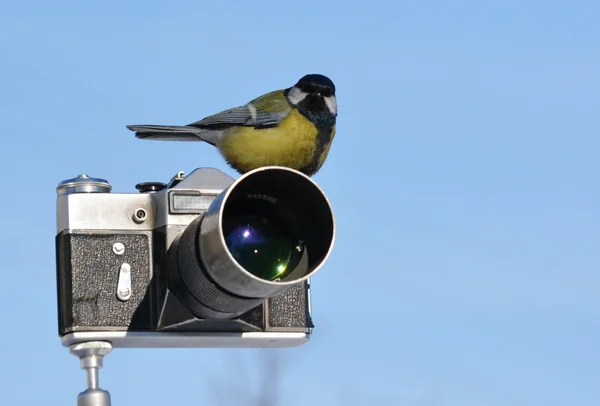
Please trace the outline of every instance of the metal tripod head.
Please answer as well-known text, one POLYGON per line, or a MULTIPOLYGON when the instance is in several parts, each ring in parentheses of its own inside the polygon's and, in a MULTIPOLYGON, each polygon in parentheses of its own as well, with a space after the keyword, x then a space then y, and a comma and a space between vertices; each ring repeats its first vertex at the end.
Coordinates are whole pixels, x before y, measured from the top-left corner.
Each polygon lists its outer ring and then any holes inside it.
POLYGON ((70 353, 80 358, 81 368, 86 371, 87 379, 87 389, 78 395, 77 402, 77 406, 111 406, 111 400, 109 392, 104 390, 100 389, 98 385, 99 381, 98 372, 103 365, 103 357, 112 351, 112 346, 110 342, 98 341, 85 342, 74 344, 70 346, 70 353))

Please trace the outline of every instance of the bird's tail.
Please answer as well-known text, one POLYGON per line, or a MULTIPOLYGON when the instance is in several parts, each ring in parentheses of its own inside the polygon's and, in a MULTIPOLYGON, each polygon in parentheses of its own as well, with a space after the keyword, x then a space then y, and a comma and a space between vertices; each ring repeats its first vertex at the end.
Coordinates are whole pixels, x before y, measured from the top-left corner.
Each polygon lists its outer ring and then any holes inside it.
POLYGON ((126 127, 130 130, 135 132, 135 137, 142 139, 169 141, 203 141, 213 145, 216 143, 216 138, 212 131, 190 126, 177 126, 155 125, 127 125, 126 127))

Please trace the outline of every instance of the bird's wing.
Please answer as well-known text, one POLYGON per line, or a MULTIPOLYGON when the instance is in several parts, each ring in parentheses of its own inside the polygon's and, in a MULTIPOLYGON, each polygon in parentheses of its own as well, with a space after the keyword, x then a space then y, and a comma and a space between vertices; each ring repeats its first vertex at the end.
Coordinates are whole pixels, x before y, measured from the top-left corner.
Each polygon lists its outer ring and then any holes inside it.
POLYGON ((207 117, 199 121, 189 124, 190 126, 208 129, 221 129, 233 126, 243 126, 268 127, 277 125, 292 109, 291 105, 287 102, 282 90, 269 93, 251 101, 246 105, 235 107, 207 117))

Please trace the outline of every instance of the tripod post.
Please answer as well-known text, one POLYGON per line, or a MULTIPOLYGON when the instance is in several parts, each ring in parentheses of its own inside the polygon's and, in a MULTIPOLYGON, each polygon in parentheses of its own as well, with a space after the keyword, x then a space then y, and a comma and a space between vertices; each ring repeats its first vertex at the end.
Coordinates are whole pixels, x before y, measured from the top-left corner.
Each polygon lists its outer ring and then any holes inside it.
POLYGON ((112 346, 110 342, 98 341, 91 341, 74 344, 69 347, 70 353, 79 358, 81 364, 81 368, 85 370, 87 377, 87 389, 80 393, 77 398, 77 406, 111 406, 111 400, 109 392, 99 388, 99 379, 98 374, 103 365, 103 358, 112 351, 112 346))

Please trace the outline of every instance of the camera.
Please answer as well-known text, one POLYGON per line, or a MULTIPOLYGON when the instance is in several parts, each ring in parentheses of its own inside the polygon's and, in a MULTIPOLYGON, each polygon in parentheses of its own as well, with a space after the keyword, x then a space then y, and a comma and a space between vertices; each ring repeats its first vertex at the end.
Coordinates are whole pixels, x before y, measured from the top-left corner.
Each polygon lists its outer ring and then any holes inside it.
POLYGON ((335 238, 335 220, 329 201, 318 185, 309 177, 296 170, 274 165, 253 170, 234 179, 214 168, 197 168, 187 175, 180 171, 167 182, 147 182, 136 184, 136 193, 114 193, 106 180, 83 175, 60 182, 57 188, 57 220, 56 253, 58 319, 59 336, 64 347, 92 341, 108 341, 114 347, 135 348, 194 347, 227 348, 288 347, 300 345, 308 341, 313 327, 310 305, 310 279, 325 263, 333 247, 335 238))

